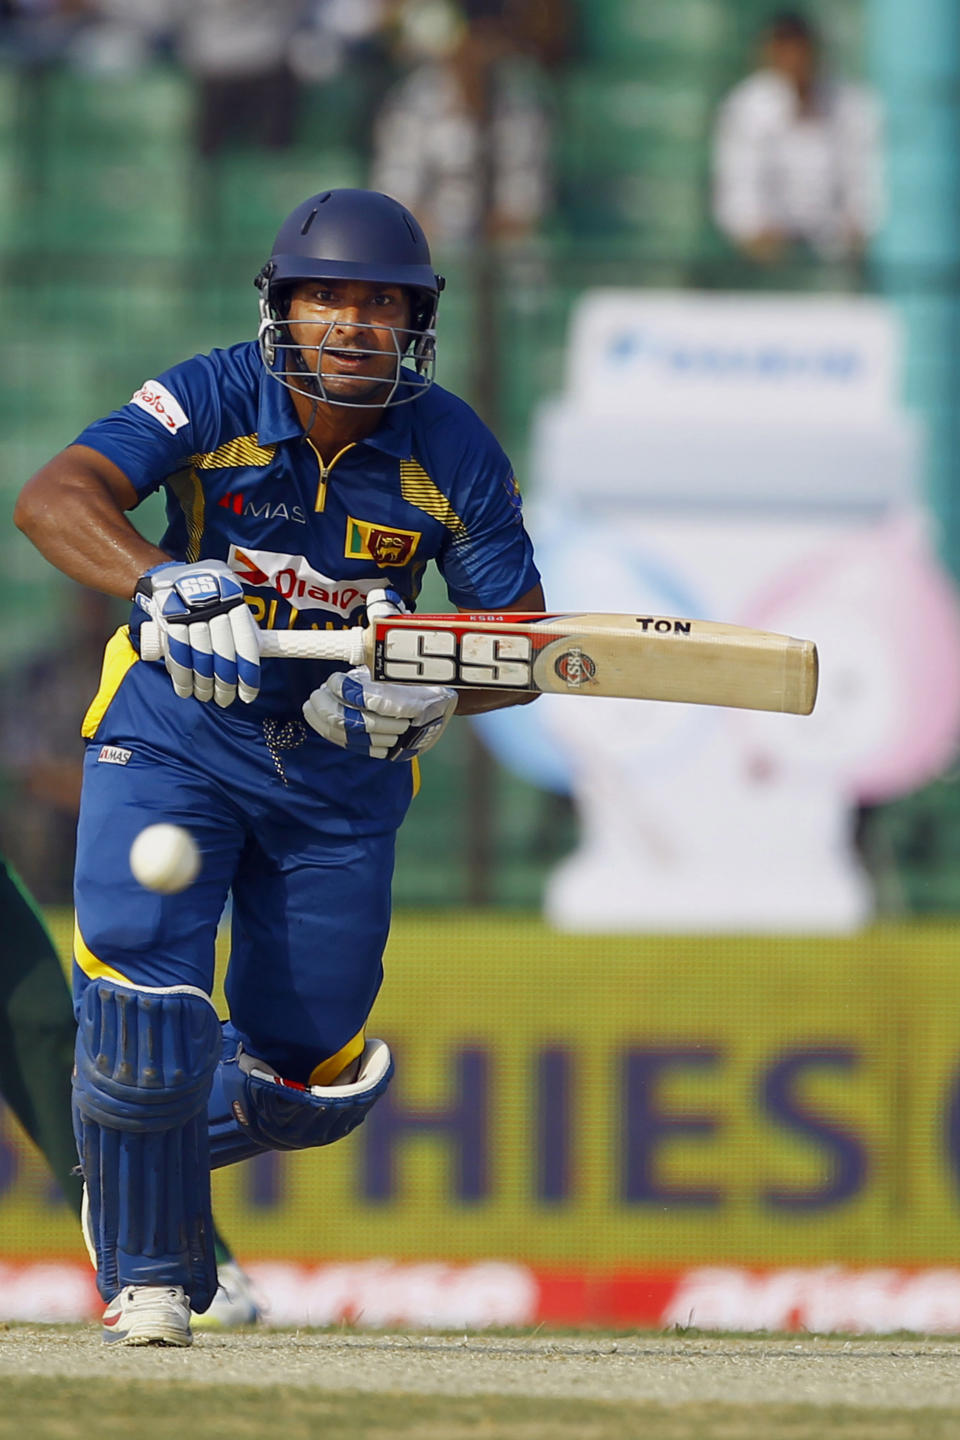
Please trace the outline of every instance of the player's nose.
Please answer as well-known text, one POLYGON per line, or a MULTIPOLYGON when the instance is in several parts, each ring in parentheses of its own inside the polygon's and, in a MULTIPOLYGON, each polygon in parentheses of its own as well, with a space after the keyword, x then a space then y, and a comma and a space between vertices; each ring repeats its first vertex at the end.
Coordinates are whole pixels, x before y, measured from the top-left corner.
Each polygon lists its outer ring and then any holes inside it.
POLYGON ((352 330, 364 328, 364 319, 358 305, 344 305, 339 308, 332 321, 335 328, 339 330, 352 330))

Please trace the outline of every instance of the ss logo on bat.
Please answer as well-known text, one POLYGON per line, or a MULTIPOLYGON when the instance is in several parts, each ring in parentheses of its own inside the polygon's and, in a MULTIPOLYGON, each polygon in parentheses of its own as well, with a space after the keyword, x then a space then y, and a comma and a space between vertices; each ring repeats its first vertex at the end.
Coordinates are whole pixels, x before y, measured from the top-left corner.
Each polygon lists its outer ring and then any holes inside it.
POLYGON ((458 633, 445 630, 420 629, 406 625, 387 630, 381 642, 379 672, 385 680, 420 681, 431 684, 487 686, 505 688, 532 688, 532 642, 530 637, 522 634, 497 634, 483 631, 458 633))

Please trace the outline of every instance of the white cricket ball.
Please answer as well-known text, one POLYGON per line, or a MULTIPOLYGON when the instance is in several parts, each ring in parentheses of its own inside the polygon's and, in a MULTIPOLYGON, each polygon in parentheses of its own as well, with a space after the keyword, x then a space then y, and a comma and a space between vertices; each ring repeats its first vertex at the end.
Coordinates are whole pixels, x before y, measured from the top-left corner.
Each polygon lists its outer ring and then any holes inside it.
POLYGON ((151 891, 167 894, 180 892, 194 882, 201 868, 201 856, 195 841, 188 830, 175 824, 163 822, 148 826, 137 835, 131 847, 130 864, 134 876, 140 884, 151 891))

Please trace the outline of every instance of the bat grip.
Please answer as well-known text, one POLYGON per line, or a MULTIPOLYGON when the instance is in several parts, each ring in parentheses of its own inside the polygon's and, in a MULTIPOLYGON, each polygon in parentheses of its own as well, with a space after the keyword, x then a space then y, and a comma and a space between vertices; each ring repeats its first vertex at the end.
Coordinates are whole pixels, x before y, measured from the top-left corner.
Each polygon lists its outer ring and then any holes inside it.
MULTIPOLYGON (((283 630, 260 630, 260 652, 262 657, 343 661, 354 667, 366 662, 366 632, 358 627, 339 631, 283 630)), ((157 623, 148 620, 140 627, 139 636, 140 657, 144 660, 155 661, 164 658, 157 623)))

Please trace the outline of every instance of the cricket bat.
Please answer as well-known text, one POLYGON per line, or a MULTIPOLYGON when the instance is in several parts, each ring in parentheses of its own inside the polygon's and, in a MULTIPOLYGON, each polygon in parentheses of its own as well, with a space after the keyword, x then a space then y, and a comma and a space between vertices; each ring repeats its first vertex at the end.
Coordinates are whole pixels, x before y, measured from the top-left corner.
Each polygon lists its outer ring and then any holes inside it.
MULTIPOLYGON (((397 615, 372 620, 368 627, 337 630, 262 630, 262 656, 337 661, 352 666, 367 665, 373 678, 384 681, 679 702, 808 715, 814 709, 818 680, 818 658, 815 643, 765 631, 696 619, 630 614, 507 612, 502 613, 397 615)), ((163 658, 156 625, 147 621, 140 629, 140 658, 152 660, 163 658)))

